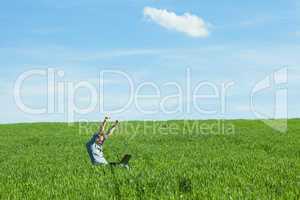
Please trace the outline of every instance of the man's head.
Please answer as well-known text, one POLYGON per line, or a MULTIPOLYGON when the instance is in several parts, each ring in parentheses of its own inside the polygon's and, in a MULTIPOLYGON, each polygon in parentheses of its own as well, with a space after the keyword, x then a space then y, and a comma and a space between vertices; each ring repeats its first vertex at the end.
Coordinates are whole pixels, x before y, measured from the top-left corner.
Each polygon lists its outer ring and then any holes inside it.
POLYGON ((100 133, 98 138, 96 142, 98 143, 96 144, 102 144, 105 138, 104 137, 104 133, 100 133))

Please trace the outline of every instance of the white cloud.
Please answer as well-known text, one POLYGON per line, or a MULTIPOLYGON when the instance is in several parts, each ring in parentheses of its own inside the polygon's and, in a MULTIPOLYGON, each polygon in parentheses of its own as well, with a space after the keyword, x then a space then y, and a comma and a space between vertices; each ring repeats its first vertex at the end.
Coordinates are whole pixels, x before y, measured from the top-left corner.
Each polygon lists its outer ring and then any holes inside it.
POLYGON ((176 15, 176 13, 168 11, 168 10, 152 8, 150 7, 145 7, 144 10, 144 15, 161 26, 168 29, 173 30, 184 33, 192 37, 207 37, 209 34, 207 23, 201 18, 195 15, 193 15, 189 13, 185 13, 182 15, 176 15))

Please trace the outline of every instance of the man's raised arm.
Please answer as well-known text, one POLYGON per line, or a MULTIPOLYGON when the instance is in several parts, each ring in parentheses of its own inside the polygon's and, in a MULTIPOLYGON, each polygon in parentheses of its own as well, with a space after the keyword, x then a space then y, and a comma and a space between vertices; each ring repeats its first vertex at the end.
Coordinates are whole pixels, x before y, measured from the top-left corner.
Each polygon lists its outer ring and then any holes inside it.
POLYGON ((105 125, 106 127, 107 121, 109 118, 110 117, 105 117, 103 121, 100 125, 99 132, 98 134, 100 135, 104 135, 105 125))
POLYGON ((115 122, 111 127, 106 134, 106 137, 108 137, 113 134, 114 130, 115 130, 119 123, 119 122, 117 119, 115 122))

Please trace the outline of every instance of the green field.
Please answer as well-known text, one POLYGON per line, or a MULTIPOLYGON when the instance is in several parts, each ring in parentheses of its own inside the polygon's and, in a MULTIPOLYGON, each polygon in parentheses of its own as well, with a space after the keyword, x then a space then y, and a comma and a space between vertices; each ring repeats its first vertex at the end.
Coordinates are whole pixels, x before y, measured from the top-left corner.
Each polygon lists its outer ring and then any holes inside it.
POLYGON ((279 133, 259 121, 249 120, 237 120, 222 122, 234 126, 234 132, 224 132, 220 129, 216 128, 210 131, 202 128, 218 122, 214 121, 200 121, 134 122, 122 122, 121 126, 105 145, 104 149, 107 160, 116 161, 125 153, 132 153, 131 167, 129 171, 123 169, 98 166, 92 166, 86 148, 86 143, 97 128, 97 123, 68 125, 61 123, 47 123, 0 125, 0 199, 300 199, 300 120, 289 120, 288 133, 279 133))

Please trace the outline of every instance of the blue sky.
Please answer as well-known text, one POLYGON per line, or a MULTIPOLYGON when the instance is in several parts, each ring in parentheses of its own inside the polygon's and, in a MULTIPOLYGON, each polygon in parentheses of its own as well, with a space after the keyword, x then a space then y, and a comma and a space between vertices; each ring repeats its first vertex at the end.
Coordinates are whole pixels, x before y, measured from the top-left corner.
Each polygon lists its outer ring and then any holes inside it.
MULTIPOLYGON (((256 118, 249 109, 249 93, 256 83, 275 71, 283 67, 288 67, 289 72, 288 95, 288 105, 289 117, 300 117, 300 112, 298 100, 300 96, 299 90, 300 70, 300 0, 250 1, 233 1, 167 0, 163 1, 145 0, 100 1, 92 0, 67 1, 43 0, 39 1, 25 0, 19 1, 14 0, 2 2, 0 9, 0 81, 1 106, 0 123, 36 121, 66 121, 66 113, 55 113, 35 115, 22 112, 15 103, 13 91, 15 81, 22 72, 34 69, 46 69, 50 67, 64 71, 66 75, 59 80, 76 82, 85 80, 97 85, 95 81, 102 70, 117 70, 125 72, 134 80, 135 88, 144 81, 152 82, 159 86, 164 96, 170 94, 174 89, 162 86, 165 82, 175 81, 184 87, 185 81, 185 74, 187 67, 191 70, 193 86, 202 81, 208 81, 216 85, 229 81, 234 81, 234 85, 228 94, 227 109, 226 113, 203 114, 192 108, 191 112, 181 111, 171 114, 167 114, 159 110, 154 114, 139 113, 133 105, 121 113, 113 114, 113 117, 128 120, 134 119, 229 118, 256 118), (190 35, 194 32, 206 30, 208 34, 190 35), (186 18, 187 12, 195 21, 186 18), (145 13, 145 8, 150 8, 150 13, 145 13)), ((46 81, 39 76, 32 80, 26 81, 23 86, 22 97, 26 104, 35 107, 43 107, 46 103, 46 81)), ((122 77, 106 77, 108 90, 105 94, 108 108, 118 107, 129 95, 122 77)), ((258 97, 256 103, 263 112, 269 112, 273 101, 272 90, 258 97)), ((105 114, 96 109, 84 115, 77 114, 74 120, 95 120, 105 114)), ((83 106, 87 105, 86 98, 87 92, 82 90, 75 96, 75 101, 83 106)), ((205 100, 197 102, 206 108, 218 107, 218 100, 205 100)), ((140 102, 150 110, 157 105, 156 99, 140 102)), ((142 92, 150 94, 153 88, 149 87, 142 92)), ((192 103, 186 99, 182 103, 183 107, 192 103)), ((174 102, 170 102, 171 108, 174 102)), ((67 97, 62 97, 67 101, 67 97)))

